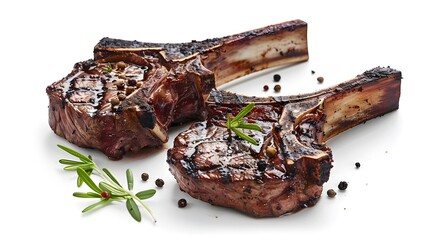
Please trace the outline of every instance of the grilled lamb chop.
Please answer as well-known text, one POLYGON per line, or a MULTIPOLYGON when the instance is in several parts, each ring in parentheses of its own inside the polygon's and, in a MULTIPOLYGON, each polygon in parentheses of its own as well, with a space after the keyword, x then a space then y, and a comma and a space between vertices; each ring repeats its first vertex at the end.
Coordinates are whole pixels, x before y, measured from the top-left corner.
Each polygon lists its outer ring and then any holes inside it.
POLYGON ((50 100, 49 115, 49 123, 54 132, 79 146, 99 149, 111 159, 121 159, 126 152, 138 151, 147 146, 159 146, 168 140, 167 132, 169 125, 197 119, 205 119, 207 112, 204 102, 212 89, 225 83, 249 73, 276 66, 304 61, 308 60, 307 39, 307 24, 299 19, 222 38, 218 38, 179 44, 171 44, 145 43, 106 38, 102 39, 94 49, 94 59, 77 63, 69 75, 46 88, 50 100))
POLYGON ((250 215, 258 217, 269 217, 292 213, 315 204, 321 195, 323 182, 328 181, 332 162, 331 149, 325 145, 326 141, 353 126, 395 110, 399 107, 401 72, 390 68, 377 67, 341 84, 315 93, 284 97, 270 97, 264 98, 243 96, 221 91, 213 90, 207 104, 209 116, 206 121, 193 124, 189 129, 176 137, 173 148, 168 151, 168 164, 181 189, 193 197, 216 205, 233 208, 250 215), (244 118, 246 122, 255 123, 262 127, 262 131, 243 130, 260 143, 254 146, 226 128, 227 113, 235 116, 247 103, 256 103, 254 109, 244 118))

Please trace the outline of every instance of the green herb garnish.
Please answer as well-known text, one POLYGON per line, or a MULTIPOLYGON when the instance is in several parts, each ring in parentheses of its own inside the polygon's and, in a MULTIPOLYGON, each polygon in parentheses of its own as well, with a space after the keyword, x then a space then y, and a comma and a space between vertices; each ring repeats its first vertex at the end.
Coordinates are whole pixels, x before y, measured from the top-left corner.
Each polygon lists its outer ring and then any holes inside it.
POLYGON ((76 151, 61 145, 56 145, 61 149, 78 158, 80 161, 64 159, 58 160, 62 164, 67 165, 63 170, 76 170, 78 175, 77 180, 77 184, 79 188, 84 183, 94 191, 92 192, 77 192, 73 193, 73 196, 81 198, 98 198, 99 201, 85 208, 82 212, 84 213, 93 209, 109 204, 114 201, 126 201, 126 207, 131 216, 137 221, 141 222, 141 214, 137 203, 139 203, 151 216, 156 223, 156 221, 150 209, 144 204, 142 200, 152 197, 156 192, 156 190, 152 189, 141 191, 136 194, 132 193, 134 183, 132 171, 128 168, 126 172, 127 186, 128 189, 124 189, 118 181, 107 168, 100 169, 92 159, 91 156, 86 156, 76 151), (95 183, 91 177, 93 170, 105 181, 100 181, 98 185, 95 183))
POLYGON ((251 144, 258 145, 258 142, 254 139, 238 129, 238 128, 245 129, 260 131, 262 131, 262 128, 256 124, 252 124, 241 121, 240 120, 245 116, 254 108, 255 104, 256 103, 250 103, 244 108, 233 118, 228 114, 227 117, 227 128, 233 131, 236 135, 245 140, 251 143, 251 144))
POLYGON ((111 63, 106 64, 106 67, 103 68, 103 71, 105 74, 110 73, 113 71, 113 67, 111 63))

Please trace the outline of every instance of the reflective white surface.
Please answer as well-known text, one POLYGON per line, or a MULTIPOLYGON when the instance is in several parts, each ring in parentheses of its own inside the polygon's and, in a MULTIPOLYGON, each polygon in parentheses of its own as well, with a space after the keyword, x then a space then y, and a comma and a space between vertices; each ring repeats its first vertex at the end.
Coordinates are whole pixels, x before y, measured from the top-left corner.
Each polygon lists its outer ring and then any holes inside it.
POLYGON ((365 237, 404 237, 415 239, 427 237, 425 217, 429 214, 427 194, 429 161, 427 154, 427 107, 429 38, 427 32, 428 15, 423 5, 401 1, 355 1, 351 3, 342 1, 265 1, 238 3, 231 1, 120 1, 7 1, 0 9, 1 30, 2 108, 1 120, 2 152, 0 172, 0 218, 3 227, 0 236, 10 239, 45 238, 74 239, 80 237, 110 239, 116 238, 157 239, 164 236, 177 239, 262 238, 300 238, 361 239, 365 237), (145 213, 141 223, 135 222, 129 215, 123 203, 118 203, 85 215, 79 212, 94 200, 73 198, 71 194, 76 191, 75 173, 63 171, 58 159, 69 156, 55 147, 57 143, 75 147, 53 133, 48 124, 48 99, 45 92, 45 87, 68 74, 76 62, 91 58, 94 45, 104 36, 151 42, 179 42, 225 36, 297 18, 307 21, 310 60, 304 63, 254 74, 221 87, 228 90, 250 95, 276 94, 271 90, 265 92, 261 89, 266 83, 273 89, 272 74, 281 74, 282 95, 310 92, 347 80, 375 66, 390 66, 403 72, 402 91, 399 110, 345 132, 328 143, 333 151, 335 161, 330 180, 324 185, 325 190, 317 205, 293 215, 267 219, 256 219, 231 210, 213 206, 190 197, 179 190, 166 162, 166 151, 179 131, 188 126, 173 128, 170 133, 170 141, 159 149, 149 149, 143 153, 130 156, 121 161, 110 161, 96 150, 78 149, 92 156, 100 166, 110 168, 120 181, 125 182, 125 170, 130 167, 136 176, 135 190, 155 188, 155 178, 164 178, 165 185, 153 198, 146 201, 159 221, 155 225, 145 213), (326 195, 326 190, 337 186, 343 180, 349 183, 348 189, 330 200, 326 195), (179 210, 176 202, 181 198, 188 199, 188 207, 179 210), (139 182, 139 175, 144 172, 151 174, 148 182, 139 182), (321 75, 326 79, 322 85, 315 80, 321 75), (361 169, 355 169, 354 162, 361 162, 361 169))

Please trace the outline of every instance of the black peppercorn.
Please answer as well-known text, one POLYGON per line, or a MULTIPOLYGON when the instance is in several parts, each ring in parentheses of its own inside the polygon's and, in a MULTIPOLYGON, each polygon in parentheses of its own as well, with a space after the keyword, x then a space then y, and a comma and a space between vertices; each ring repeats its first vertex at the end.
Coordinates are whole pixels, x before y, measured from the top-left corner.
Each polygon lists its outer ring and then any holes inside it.
POLYGON ((279 82, 281 78, 282 77, 278 74, 275 74, 273 77, 273 78, 275 82, 279 82))
POLYGON ((155 183, 157 187, 161 187, 160 188, 164 186, 164 180, 157 178, 159 179, 156 179, 155 183))
POLYGON ((264 170, 266 169, 268 164, 264 161, 259 161, 258 160, 257 165, 258 170, 262 172, 262 171, 266 171, 264 170))
POLYGON ((143 181, 147 181, 149 178, 149 174, 147 173, 142 173, 141 176, 141 178, 143 181))
POLYGON ((268 85, 264 85, 263 87, 264 91, 268 91, 269 88, 268 85))
POLYGON ((361 164, 358 162, 355 163, 356 168, 360 168, 361 164))
POLYGON ((178 206, 179 208, 183 208, 187 206, 187 202, 186 199, 180 199, 178 202, 178 206))
POLYGON ((137 82, 135 79, 129 79, 128 81, 128 85, 131 86, 136 86, 137 82))
POLYGON ((330 188, 327 192, 328 197, 332 198, 336 196, 336 194, 335 190, 331 189, 330 188))
POLYGON ((344 181, 341 181, 338 186, 339 189, 342 190, 346 190, 348 186, 348 183, 344 181))

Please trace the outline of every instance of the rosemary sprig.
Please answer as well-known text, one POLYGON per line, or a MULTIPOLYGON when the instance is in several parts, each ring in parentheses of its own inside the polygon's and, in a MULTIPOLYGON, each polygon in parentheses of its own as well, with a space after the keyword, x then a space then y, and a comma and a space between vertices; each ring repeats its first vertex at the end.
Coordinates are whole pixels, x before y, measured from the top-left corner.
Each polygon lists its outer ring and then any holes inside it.
POLYGON ((137 202, 147 211, 155 222, 156 221, 151 211, 142 200, 152 197, 156 192, 156 190, 152 189, 141 191, 135 194, 132 192, 134 183, 133 175, 130 169, 126 170, 127 186, 128 189, 124 189, 118 181, 108 169, 104 168, 99 168, 96 163, 92 160, 91 156, 86 156, 76 151, 61 145, 56 145, 61 149, 78 158, 80 161, 64 159, 58 160, 62 164, 67 165, 63 170, 74 170, 78 173, 77 183, 78 187, 84 183, 94 191, 92 192, 77 192, 73 193, 73 196, 81 198, 98 198, 99 201, 83 209, 83 213, 87 212, 100 206, 105 206, 114 201, 126 201, 126 207, 131 216, 137 221, 141 222, 141 214, 137 202), (98 185, 97 185, 90 176, 94 170, 104 181, 100 181, 98 185))
POLYGON ((240 120, 245 116, 254 108, 255 104, 256 103, 250 103, 244 108, 233 118, 228 114, 227 117, 227 128, 233 131, 236 135, 245 140, 251 143, 251 144, 258 145, 258 142, 254 139, 238 129, 238 128, 245 129, 260 131, 262 131, 262 129, 259 125, 255 124, 246 123, 246 122, 240 120))
POLYGON ((113 71, 113 67, 111 63, 108 63, 105 68, 102 69, 105 74, 110 73, 113 71))

